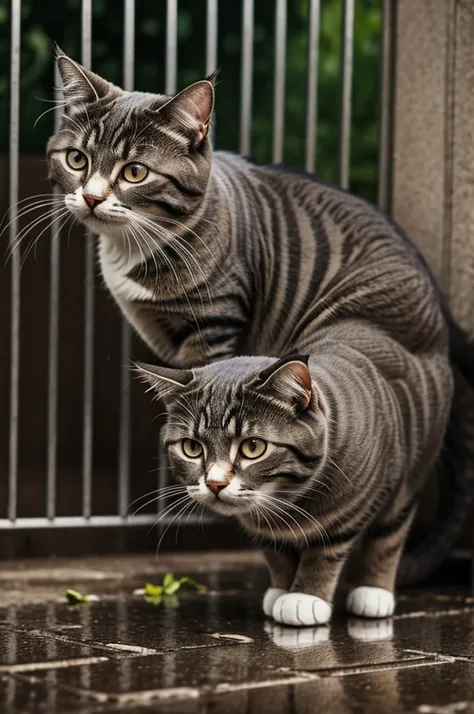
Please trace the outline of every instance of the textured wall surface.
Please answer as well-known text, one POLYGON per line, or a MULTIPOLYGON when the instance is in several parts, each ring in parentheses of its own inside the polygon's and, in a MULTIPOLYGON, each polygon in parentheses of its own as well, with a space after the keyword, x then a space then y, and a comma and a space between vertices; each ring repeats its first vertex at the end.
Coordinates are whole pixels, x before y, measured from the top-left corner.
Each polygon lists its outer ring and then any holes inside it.
POLYGON ((470 0, 398 0, 395 32, 396 56, 395 67, 392 214, 422 250, 450 298, 454 313, 463 326, 474 332, 474 186, 474 2, 470 0))

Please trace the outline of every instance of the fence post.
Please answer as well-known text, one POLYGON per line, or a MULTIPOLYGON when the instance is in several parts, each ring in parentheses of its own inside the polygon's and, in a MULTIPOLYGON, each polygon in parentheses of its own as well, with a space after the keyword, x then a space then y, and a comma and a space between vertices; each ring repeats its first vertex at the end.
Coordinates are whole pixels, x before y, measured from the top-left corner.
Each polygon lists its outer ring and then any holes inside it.
POLYGON ((395 15, 396 56, 395 61, 393 159, 392 176, 392 214, 423 252, 450 299, 455 316, 464 327, 474 333, 474 53, 474 3, 470 0, 398 0, 395 15))
MULTIPOLYGON (((448 297, 455 316, 462 326, 474 334, 474 15, 474 3, 470 0, 397 0, 395 15, 395 46, 391 190, 392 215, 424 253, 448 297)), ((472 527, 468 524, 459 546, 472 547, 472 527)))

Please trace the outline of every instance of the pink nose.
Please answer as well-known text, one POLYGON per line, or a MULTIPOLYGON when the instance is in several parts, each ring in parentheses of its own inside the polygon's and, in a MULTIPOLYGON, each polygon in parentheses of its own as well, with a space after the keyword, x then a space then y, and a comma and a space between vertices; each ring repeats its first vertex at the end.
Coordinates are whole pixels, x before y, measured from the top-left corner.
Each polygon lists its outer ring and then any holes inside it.
POLYGON ((206 484, 209 489, 216 495, 228 485, 228 483, 223 482, 211 481, 207 481, 206 484))
POLYGON ((84 200, 91 210, 93 211, 97 205, 103 201, 104 199, 100 197, 94 195, 88 194, 83 194, 83 196, 84 200))

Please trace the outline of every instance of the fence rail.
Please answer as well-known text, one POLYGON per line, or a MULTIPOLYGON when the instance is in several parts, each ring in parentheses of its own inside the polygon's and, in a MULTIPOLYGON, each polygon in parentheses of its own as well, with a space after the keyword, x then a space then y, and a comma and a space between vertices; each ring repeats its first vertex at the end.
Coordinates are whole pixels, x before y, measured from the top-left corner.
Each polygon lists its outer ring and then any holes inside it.
MULTIPOLYGON (((7 506, 0 520, 0 529, 29 529, 153 525, 157 519, 157 511, 163 515, 159 525, 167 525, 172 518, 163 511, 164 499, 159 498, 155 512, 138 515, 128 515, 130 504, 132 420, 131 416, 129 367, 132 337, 129 325, 123 322, 120 345, 121 367, 118 387, 120 394, 117 440, 117 491, 114 497, 117 513, 106 515, 95 514, 93 506, 93 494, 96 475, 94 471, 94 392, 97 360, 103 358, 97 351, 95 327, 96 304, 94 236, 86 234, 84 260, 82 451, 81 480, 82 494, 79 514, 60 515, 57 508, 59 439, 58 422, 61 418, 58 396, 58 386, 61 379, 59 353, 61 308, 60 289, 60 261, 64 248, 60 229, 54 228, 50 230, 49 297, 49 317, 46 420, 47 432, 44 516, 26 517, 18 510, 18 494, 23 485, 19 460, 22 444, 19 435, 19 423, 27 416, 20 411, 20 384, 28 375, 20 373, 22 288, 20 250, 14 249, 7 269, 10 273, 10 360, 0 369, 9 369, 9 417, 7 506)), ((9 241, 12 248, 18 234, 19 166, 21 24, 22 0, 11 0, 11 19, 9 195, 10 211, 9 241)), ((350 167, 352 88, 354 77, 353 44, 354 40, 355 0, 341 0, 341 34, 340 97, 334 97, 335 102, 340 101, 339 179, 342 186, 349 186, 350 167)), ((319 43, 322 14, 320 0, 308 0, 307 20, 305 150, 304 167, 311 172, 317 164, 316 150, 318 102, 318 82, 321 54, 319 43)), ((276 162, 283 160, 285 135, 292 132, 291 126, 285 126, 285 107, 287 62, 287 15, 289 8, 287 0, 274 0, 273 134, 272 139, 272 159, 276 162)), ((241 0, 240 100, 239 147, 243 154, 252 154, 252 116, 254 61, 254 0, 241 0)), ((381 95, 382 119, 379 202, 387 209, 390 154, 389 118, 391 97, 392 15, 392 0, 383 0, 384 23, 382 56, 383 62, 381 95)), ((123 87, 130 90, 134 87, 138 3, 133 0, 123 0, 123 87)), ((178 40, 179 0, 167 0, 165 90, 169 94, 177 90, 179 51, 178 40)), ((219 59, 218 24, 224 5, 216 0, 207 0, 205 65, 207 74, 217 68, 219 59)), ((93 0, 81 0, 81 62, 91 68, 93 40, 93 0)), ((164 488, 169 482, 163 452, 159 446, 157 488, 164 488)), ((60 118, 60 108, 55 109, 56 126, 60 118)), ((191 516, 188 523, 197 523, 200 518, 191 516)))

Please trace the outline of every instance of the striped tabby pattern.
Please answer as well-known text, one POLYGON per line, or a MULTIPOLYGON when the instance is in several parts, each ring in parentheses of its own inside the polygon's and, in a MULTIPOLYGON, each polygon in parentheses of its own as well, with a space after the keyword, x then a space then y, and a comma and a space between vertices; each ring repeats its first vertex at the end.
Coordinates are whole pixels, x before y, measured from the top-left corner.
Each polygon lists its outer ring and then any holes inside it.
MULTIPOLYGON (((122 91, 60 53, 58 62, 64 85, 65 109, 61 125, 47 146, 51 180, 63 189, 67 208, 99 237, 100 264, 105 283, 125 316, 166 367, 142 369, 168 407, 170 418, 165 432, 176 472, 191 494, 217 510, 235 514, 252 534, 283 544, 280 551, 267 551, 274 585, 264 609, 277 620, 295 625, 325 621, 345 561, 355 561, 350 610, 360 614, 389 614, 393 608, 393 590, 398 562, 423 484, 435 467, 453 481, 449 505, 466 507, 471 456, 462 451, 461 427, 471 426, 471 415, 453 395, 453 384, 465 377, 473 384, 472 364, 464 355, 473 348, 452 319, 421 256, 400 230, 372 206, 307 174, 276 166, 257 166, 229 152, 211 152, 208 129, 214 103, 214 76, 190 86, 174 97, 122 91), (241 443, 247 438, 265 442, 265 453, 244 467, 241 443), (202 450, 197 458, 185 455, 180 445, 187 439, 202 450), (443 441, 459 457, 455 470, 442 451, 443 441)), ((449 512, 425 564, 427 571, 444 553, 455 532, 449 512)))

